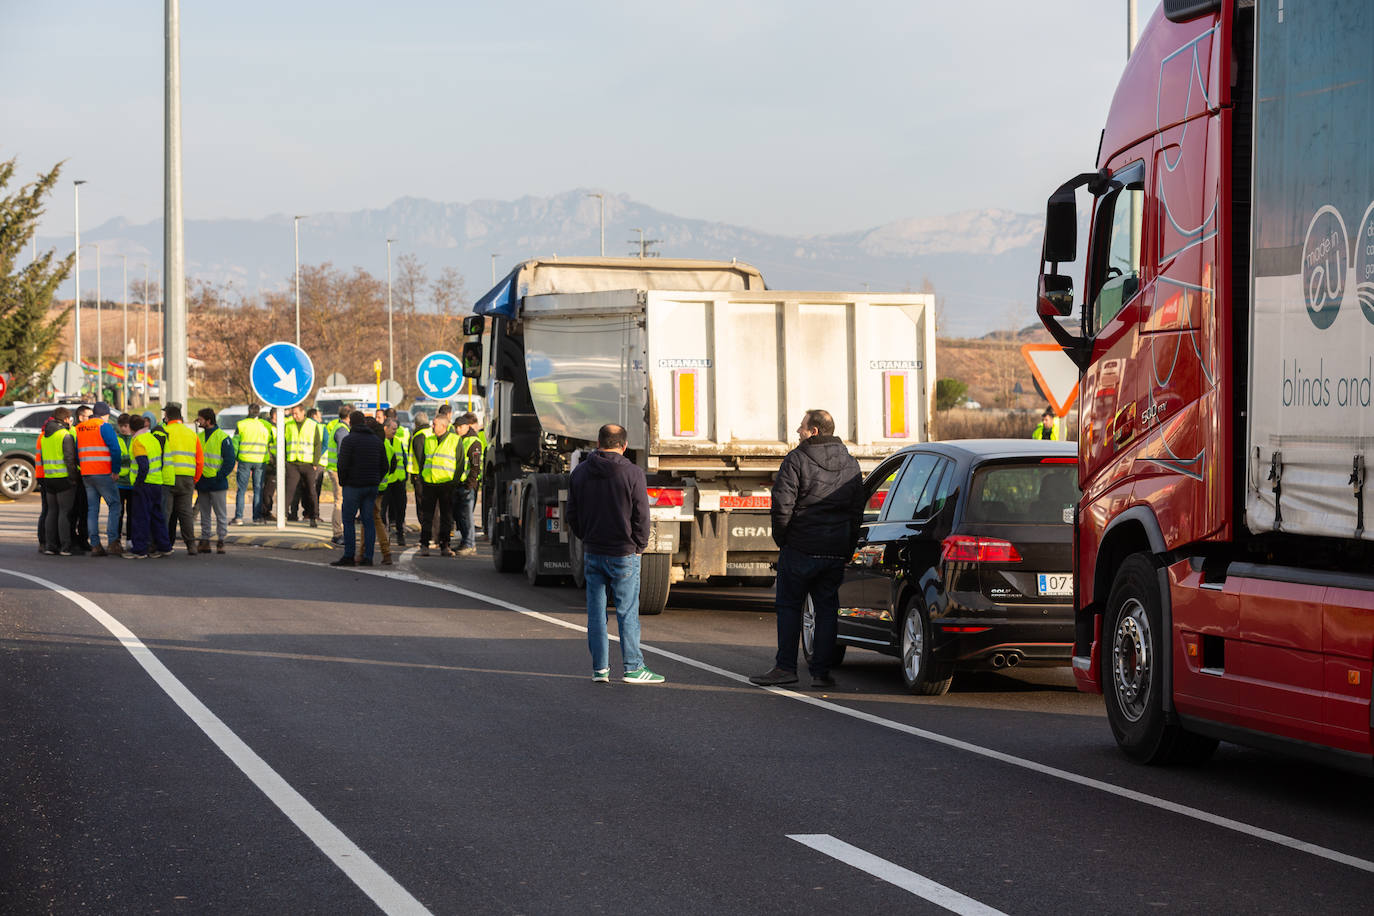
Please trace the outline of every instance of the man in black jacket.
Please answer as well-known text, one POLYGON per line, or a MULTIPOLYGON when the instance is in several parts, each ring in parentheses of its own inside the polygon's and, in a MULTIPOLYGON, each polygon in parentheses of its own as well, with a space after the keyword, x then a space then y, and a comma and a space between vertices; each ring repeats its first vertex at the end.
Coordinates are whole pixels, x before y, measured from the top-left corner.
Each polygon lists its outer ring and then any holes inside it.
POLYGON ((648 546, 651 528, 645 472, 623 456, 628 442, 627 431, 619 425, 607 424, 599 429, 598 448, 578 464, 571 474, 565 520, 571 530, 584 544, 584 566, 588 623, 588 644, 593 659, 593 683, 609 683, 609 641, 606 621, 608 592, 615 603, 624 670, 623 683, 662 684, 666 679, 644 667, 640 646, 639 603, 640 556, 648 546))
POLYGON ((330 565, 337 566, 371 565, 376 535, 374 513, 379 484, 387 472, 387 459, 384 445, 381 439, 367 430, 365 415, 359 410, 349 416, 350 431, 340 442, 337 457, 337 473, 342 491, 342 500, 344 555, 330 565), (361 512, 364 537, 362 560, 355 565, 355 532, 354 521, 361 512))
POLYGON ((772 535, 780 550, 777 565, 775 608, 777 616, 778 648, 774 668, 749 680, 760 687, 797 684, 797 656, 805 598, 811 597, 815 615, 815 640, 810 665, 812 687, 826 688, 835 686, 829 670, 837 633, 839 585, 858 538, 863 512, 862 472, 835 432, 834 420, 826 410, 807 410, 797 431, 802 442, 784 458, 772 488, 772 535))

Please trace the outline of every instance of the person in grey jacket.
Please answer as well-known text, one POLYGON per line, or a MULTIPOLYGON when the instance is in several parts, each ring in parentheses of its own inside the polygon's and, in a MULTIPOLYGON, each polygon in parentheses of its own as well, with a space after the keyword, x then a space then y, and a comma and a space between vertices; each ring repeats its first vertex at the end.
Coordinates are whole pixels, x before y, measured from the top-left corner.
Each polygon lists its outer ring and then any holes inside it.
POLYGON ((773 537, 780 549, 777 565, 775 608, 777 617, 778 648, 773 669, 749 680, 760 687, 797 684, 797 659, 804 601, 810 596, 815 614, 815 646, 809 663, 812 687, 826 688, 835 686, 829 671, 838 627, 838 590, 860 533, 863 508, 862 471, 835 432, 834 420, 826 410, 808 410, 797 428, 801 443, 785 457, 773 483, 771 512, 773 537))

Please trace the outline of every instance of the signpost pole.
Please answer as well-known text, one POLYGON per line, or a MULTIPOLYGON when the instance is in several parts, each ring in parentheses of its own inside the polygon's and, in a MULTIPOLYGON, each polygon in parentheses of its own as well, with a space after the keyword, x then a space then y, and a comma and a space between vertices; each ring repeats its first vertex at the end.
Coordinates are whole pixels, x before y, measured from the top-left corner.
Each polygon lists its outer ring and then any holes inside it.
POLYGON ((284 531, 286 527, 286 513, 284 480, 285 472, 285 443, 284 439, 285 417, 285 408, 278 408, 276 426, 277 445, 276 452, 276 489, 275 504, 277 519, 276 526, 278 531, 284 531))

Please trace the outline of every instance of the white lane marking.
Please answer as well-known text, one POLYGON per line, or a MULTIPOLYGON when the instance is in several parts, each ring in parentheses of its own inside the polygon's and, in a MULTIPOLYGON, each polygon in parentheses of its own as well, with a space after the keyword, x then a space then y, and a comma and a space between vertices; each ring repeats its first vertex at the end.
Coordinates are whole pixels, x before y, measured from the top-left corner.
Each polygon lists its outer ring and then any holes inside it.
POLYGON ((292 787, 170 672, 134 633, 95 603, 57 583, 26 573, 0 568, 0 572, 28 580, 54 591, 76 604, 110 632, 123 645, 154 681, 241 771, 351 880, 384 912, 390 914, 429 914, 428 910, 292 787))
MULTIPOLYGON (((1142 804, 1374 874, 1374 862, 1230 818, 992 749, 854 709, 817 697, 781 688, 759 688, 789 699, 885 728, 1142 804)), ((401 580, 462 595, 568 629, 585 633, 587 628, 497 598, 447 583, 427 580, 413 574, 363 568, 354 570, 365 574, 401 580)), ((747 676, 669 651, 642 644, 642 650, 733 681, 749 684, 747 676)), ((270 556, 277 561, 320 566, 317 562, 270 556)))
POLYGON ((930 902, 962 916, 1006 916, 1002 912, 909 870, 827 834, 798 834, 787 837, 855 868, 888 882, 930 902))

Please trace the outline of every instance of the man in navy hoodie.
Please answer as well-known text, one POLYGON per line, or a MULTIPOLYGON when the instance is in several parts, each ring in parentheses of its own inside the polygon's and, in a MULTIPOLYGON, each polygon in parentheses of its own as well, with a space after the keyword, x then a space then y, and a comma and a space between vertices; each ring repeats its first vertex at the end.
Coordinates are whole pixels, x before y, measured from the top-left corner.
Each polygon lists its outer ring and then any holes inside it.
POLYGON ((593 660, 593 683, 609 683, 609 642, 606 617, 608 596, 615 602, 624 671, 622 682, 637 684, 662 684, 666 679, 644 667, 640 645, 639 602, 640 556, 648 545, 651 529, 646 478, 643 470, 623 456, 629 439, 623 426, 608 424, 598 430, 598 449, 580 462, 571 475, 565 520, 574 534, 583 541, 588 623, 588 644, 593 660))

